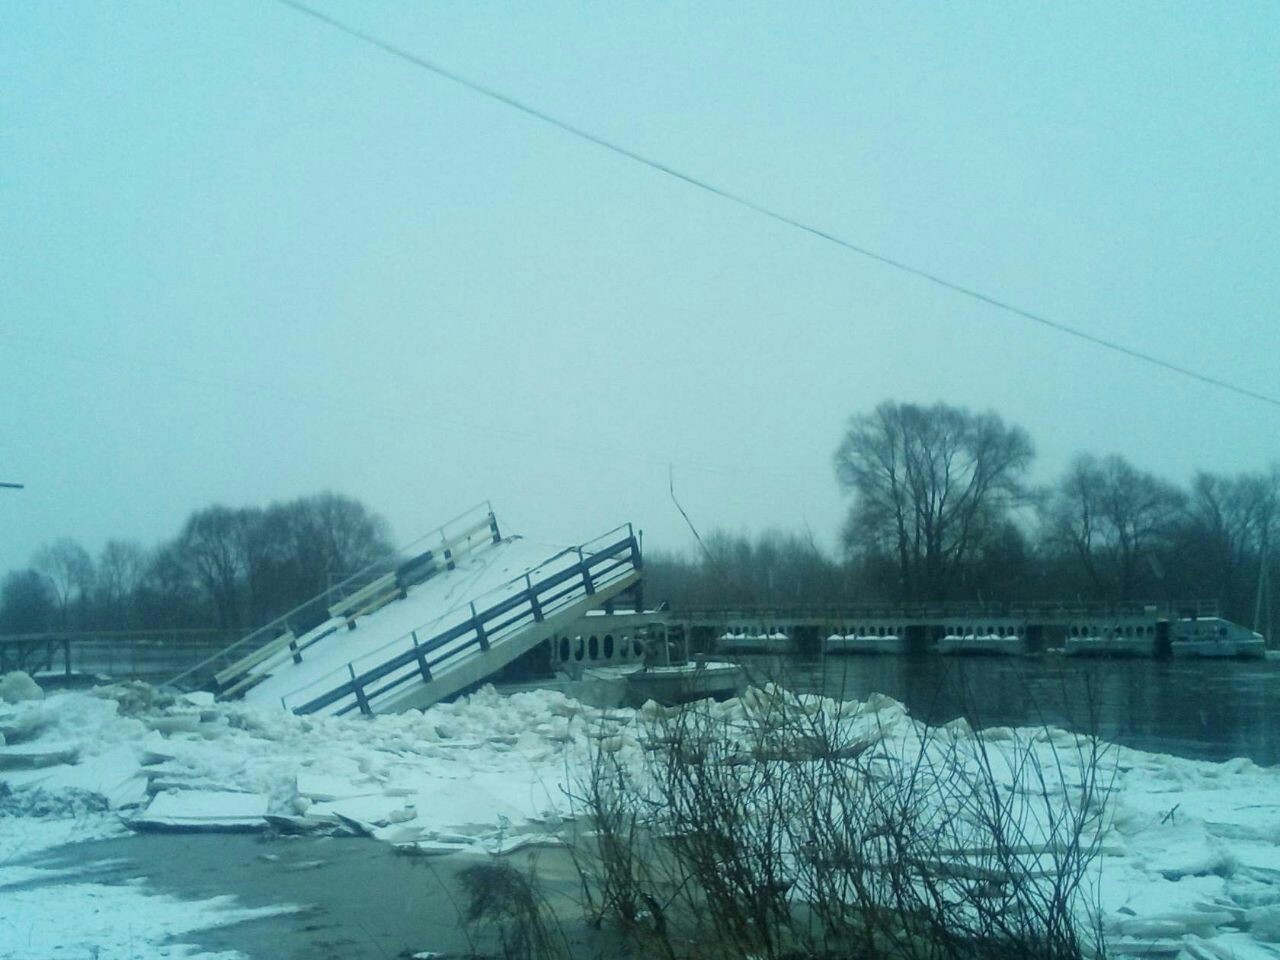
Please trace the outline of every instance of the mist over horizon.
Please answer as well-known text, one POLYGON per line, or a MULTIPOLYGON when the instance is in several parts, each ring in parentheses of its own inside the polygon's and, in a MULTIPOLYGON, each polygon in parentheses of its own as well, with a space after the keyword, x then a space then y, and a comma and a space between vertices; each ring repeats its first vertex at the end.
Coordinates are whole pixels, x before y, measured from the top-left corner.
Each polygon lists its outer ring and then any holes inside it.
MULTIPOLYGON (((157 545, 205 506, 258 507, 328 490, 355 498, 386 518, 399 542, 487 498, 509 530, 551 543, 574 543, 631 520, 653 550, 697 550, 668 486, 704 531, 809 531, 834 554, 848 507, 831 467, 846 422, 885 399, 995 411, 1035 440, 1029 482, 1053 485, 1078 453, 1114 454, 1186 490, 1197 473, 1262 473, 1277 459, 1275 408, 1021 320, 841 249, 558 131, 279 6, 236 2, 215 7, 9 7, 0 16, 0 101, 11 120, 0 180, 0 305, 11 320, 1 332, 0 477, 27 487, 0 493, 0 572, 22 568, 43 545, 71 537, 96 555, 111 538, 157 545)), ((1274 266, 1279 253, 1275 63, 1280 57, 1273 10, 1241 5, 1205 18, 1189 7, 1004 11, 815 6, 796 10, 615 6, 608 17, 583 18, 574 6, 436 8, 330 2, 324 12, 613 141, 886 255, 1135 350, 1260 394, 1271 392, 1280 333, 1274 266)))

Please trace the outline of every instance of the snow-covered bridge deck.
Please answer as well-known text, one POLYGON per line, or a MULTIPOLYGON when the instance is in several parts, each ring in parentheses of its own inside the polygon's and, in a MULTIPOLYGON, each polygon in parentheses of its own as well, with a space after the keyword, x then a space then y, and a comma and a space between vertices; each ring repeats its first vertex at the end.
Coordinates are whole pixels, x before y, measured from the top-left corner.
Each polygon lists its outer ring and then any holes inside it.
POLYGON ((239 659, 216 674, 222 697, 241 695, 251 703, 281 706, 294 713, 388 712, 429 706, 485 679, 588 612, 636 586, 640 577, 640 552, 632 527, 626 525, 582 546, 560 549, 514 537, 501 538, 491 511, 453 537, 441 536, 442 544, 381 573, 339 598, 328 596, 298 609, 312 614, 300 622, 297 611, 273 625, 271 640, 251 634, 255 642, 238 644, 239 659), (311 624, 308 629, 294 630, 299 622, 311 624))

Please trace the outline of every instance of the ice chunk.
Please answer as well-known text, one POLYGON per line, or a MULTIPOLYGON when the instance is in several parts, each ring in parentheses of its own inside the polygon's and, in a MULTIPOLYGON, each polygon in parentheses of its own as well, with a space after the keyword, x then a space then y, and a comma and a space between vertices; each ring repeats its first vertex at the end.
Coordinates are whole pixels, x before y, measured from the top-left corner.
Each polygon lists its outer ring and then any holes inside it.
POLYGON ((0 701, 11 703, 42 700, 44 696, 44 690, 24 671, 13 671, 0 678, 0 701))
POLYGON ((269 799, 265 795, 219 791, 170 791, 156 796, 143 814, 128 821, 135 828, 191 830, 256 830, 265 828, 269 799))
POLYGON ((39 781, 40 788, 47 791, 82 791, 103 797, 111 810, 141 804, 146 800, 148 779, 142 772, 136 750, 130 744, 123 744, 78 765, 58 767, 47 777, 39 781))
POLYGON ((26 769, 46 767, 74 762, 79 753, 73 744, 62 742, 41 742, 30 744, 8 745, 0 749, 0 769, 26 769))
POLYGON ((378 796, 384 792, 380 784, 364 778, 365 783, 356 783, 347 777, 299 771, 296 776, 295 784, 297 794, 314 801, 323 802, 370 796, 378 796))

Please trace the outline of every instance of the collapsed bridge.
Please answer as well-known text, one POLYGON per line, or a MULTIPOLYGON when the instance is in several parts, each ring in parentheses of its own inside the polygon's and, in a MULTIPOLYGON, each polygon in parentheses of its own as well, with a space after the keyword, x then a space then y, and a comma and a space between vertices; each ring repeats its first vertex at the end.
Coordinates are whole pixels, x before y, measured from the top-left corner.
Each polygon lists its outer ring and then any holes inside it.
POLYGON ((574 547, 558 548, 502 534, 491 505, 484 503, 260 628, 172 680, 176 682, 212 671, 219 698, 242 697, 248 702, 279 706, 296 714, 380 713, 427 707, 485 680, 594 610, 611 608, 621 600, 640 608, 641 558, 638 540, 630 523, 574 547))

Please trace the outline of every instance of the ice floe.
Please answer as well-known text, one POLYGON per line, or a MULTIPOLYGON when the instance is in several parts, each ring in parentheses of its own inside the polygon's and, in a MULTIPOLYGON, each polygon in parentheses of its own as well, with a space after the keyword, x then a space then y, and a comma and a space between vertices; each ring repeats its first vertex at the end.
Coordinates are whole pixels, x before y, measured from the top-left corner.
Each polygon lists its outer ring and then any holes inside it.
MULTIPOLYGON (((239 703, 215 703, 206 695, 171 695, 136 683, 6 704, 0 719, 8 743, 0 747, 0 855, 12 860, 52 844, 119 833, 122 819, 139 826, 178 828, 245 828, 357 834, 431 855, 470 848, 496 855, 561 841, 554 826, 575 814, 573 795, 598 749, 641 768, 663 708, 653 703, 636 711, 595 709, 548 690, 501 696, 490 688, 429 710, 371 717, 305 717, 239 703)), ((1280 930, 1280 771, 1240 760, 1217 764, 1112 747, 1107 752, 1110 790, 1101 854, 1089 878, 1113 954, 1159 954, 1185 957, 1276 957, 1280 930)), ((868 753, 869 770, 905 754, 972 740, 975 735, 963 719, 927 733, 898 702, 879 695, 859 704, 788 694, 789 711, 807 717, 833 716, 850 727, 850 742, 868 753)), ((1061 760, 1084 741, 1068 730, 998 730, 984 732, 990 774, 1019 804, 1014 756, 1008 749, 1044 751, 1042 790, 1065 795, 1078 785, 1082 771, 1061 760)), ((777 693, 751 689, 738 699, 706 708, 730 726, 776 709, 777 693)), ((786 762, 793 741, 744 745, 755 757, 786 762)), ((1053 837, 1027 832, 1028 856, 1053 837)), ((966 850, 949 852, 962 864, 966 850)))

